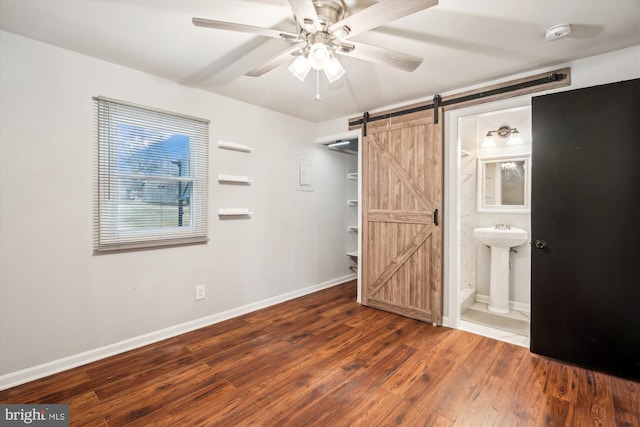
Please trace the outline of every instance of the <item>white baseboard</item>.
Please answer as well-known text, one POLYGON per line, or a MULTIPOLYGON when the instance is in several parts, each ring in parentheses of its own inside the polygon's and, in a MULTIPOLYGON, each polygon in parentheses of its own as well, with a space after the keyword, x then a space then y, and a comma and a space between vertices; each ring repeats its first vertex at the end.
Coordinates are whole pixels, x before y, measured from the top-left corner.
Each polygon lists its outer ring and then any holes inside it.
POLYGON ((0 376, 0 391, 9 388, 102 359, 147 345, 188 332, 283 302, 347 282, 356 278, 356 274, 350 274, 335 279, 283 294, 243 306, 149 333, 97 348, 6 374, 0 376))
MULTIPOLYGON (((513 310, 522 311, 520 312, 530 313, 530 304, 513 301, 509 300, 509 308, 513 310)), ((481 303, 488 304, 490 303, 490 296, 476 293, 476 301, 481 303)))

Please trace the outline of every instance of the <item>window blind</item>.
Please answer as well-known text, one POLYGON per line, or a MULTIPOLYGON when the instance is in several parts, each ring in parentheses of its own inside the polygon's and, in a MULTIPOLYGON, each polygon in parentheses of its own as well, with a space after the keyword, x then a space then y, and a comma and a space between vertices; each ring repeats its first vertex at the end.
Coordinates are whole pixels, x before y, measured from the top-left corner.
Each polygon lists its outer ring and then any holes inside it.
POLYGON ((206 242, 208 225, 208 152, 209 120, 202 119, 137 105, 98 96, 95 100, 97 112, 97 168, 96 207, 94 217, 94 248, 98 251, 107 251, 206 242))

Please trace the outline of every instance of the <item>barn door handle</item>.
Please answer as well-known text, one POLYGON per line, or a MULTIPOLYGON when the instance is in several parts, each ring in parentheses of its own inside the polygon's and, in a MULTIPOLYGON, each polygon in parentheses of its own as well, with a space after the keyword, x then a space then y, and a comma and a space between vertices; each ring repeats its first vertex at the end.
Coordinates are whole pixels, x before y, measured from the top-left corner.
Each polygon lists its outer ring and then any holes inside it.
POLYGON ((434 223, 437 227, 438 225, 438 209, 435 209, 433 216, 434 219, 434 223))

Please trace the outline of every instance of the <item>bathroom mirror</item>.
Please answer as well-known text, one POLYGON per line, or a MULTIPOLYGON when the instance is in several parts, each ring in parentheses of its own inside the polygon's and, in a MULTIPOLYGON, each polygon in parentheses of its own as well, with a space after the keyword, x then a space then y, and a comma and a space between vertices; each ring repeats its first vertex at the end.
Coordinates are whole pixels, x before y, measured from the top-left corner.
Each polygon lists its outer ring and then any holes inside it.
POLYGON ((521 157, 478 158, 478 212, 498 212, 525 213, 529 212, 530 172, 528 156, 521 157))

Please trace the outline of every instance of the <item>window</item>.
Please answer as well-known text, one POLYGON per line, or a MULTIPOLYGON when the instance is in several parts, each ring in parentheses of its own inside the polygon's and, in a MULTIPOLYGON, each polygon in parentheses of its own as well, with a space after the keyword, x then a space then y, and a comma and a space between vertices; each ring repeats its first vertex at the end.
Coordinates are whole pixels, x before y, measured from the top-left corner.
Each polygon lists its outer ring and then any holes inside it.
POLYGON ((98 96, 96 100, 98 122, 97 179, 96 215, 94 219, 95 235, 95 250, 105 251, 207 242, 208 129, 209 121, 202 119, 156 110, 98 96))

